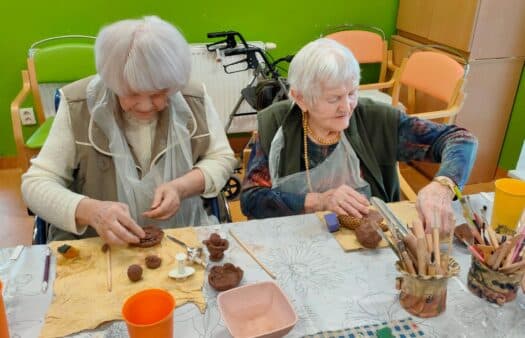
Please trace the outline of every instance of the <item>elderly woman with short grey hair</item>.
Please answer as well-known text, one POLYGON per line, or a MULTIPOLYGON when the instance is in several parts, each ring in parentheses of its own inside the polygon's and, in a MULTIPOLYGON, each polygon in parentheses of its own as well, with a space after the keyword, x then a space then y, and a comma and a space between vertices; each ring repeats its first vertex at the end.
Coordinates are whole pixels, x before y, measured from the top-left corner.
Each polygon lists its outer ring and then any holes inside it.
POLYGON ((123 20, 103 28, 97 36, 95 47, 97 74, 62 87, 59 108, 46 143, 28 171, 23 177, 22 188, 23 195, 30 209, 51 224, 48 231, 48 241, 80 238, 99 235, 107 244, 136 243, 145 235, 142 226, 154 223, 162 227, 171 227, 208 224, 208 218, 199 195, 206 197, 216 196, 232 172, 236 161, 214 107, 203 86, 198 84, 188 84, 191 66, 190 47, 182 35, 173 25, 156 17, 146 17, 138 20, 123 20))
POLYGON ((398 161, 423 160, 441 163, 436 179, 420 190, 417 199, 417 207, 421 219, 428 228, 438 221, 444 232, 453 226, 451 201, 454 195, 451 188, 456 184, 461 187, 465 184, 474 163, 478 140, 465 129, 452 125, 444 125, 409 116, 394 107, 363 98, 359 99, 358 89, 360 78, 359 65, 352 53, 344 46, 332 40, 323 38, 309 43, 298 52, 289 66, 290 100, 277 103, 258 113, 258 132, 251 153, 241 195, 241 208, 248 217, 257 218, 272 217, 329 210, 341 215, 349 215, 360 218, 369 213, 369 197, 376 196, 387 202, 399 201, 399 184, 396 170, 398 161))

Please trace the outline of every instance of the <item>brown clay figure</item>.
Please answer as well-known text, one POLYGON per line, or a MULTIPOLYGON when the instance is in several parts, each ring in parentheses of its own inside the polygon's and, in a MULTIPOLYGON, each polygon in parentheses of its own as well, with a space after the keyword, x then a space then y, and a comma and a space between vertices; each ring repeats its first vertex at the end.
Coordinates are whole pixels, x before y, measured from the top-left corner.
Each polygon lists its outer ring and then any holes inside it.
POLYGON ((216 233, 212 233, 207 241, 206 239, 202 243, 206 245, 209 252, 209 259, 212 261, 220 261, 224 256, 224 251, 228 249, 229 243, 227 239, 223 239, 216 233))

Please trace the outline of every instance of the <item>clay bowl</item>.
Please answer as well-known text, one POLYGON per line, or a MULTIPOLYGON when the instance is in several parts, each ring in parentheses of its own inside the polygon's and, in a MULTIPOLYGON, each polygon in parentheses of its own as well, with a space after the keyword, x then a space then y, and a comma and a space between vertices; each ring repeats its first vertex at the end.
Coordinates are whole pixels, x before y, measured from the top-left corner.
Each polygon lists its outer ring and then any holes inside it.
POLYGON ((291 304, 279 286, 274 281, 266 281, 242 286, 220 293, 217 298, 219 310, 224 321, 232 336, 238 338, 275 338, 285 336, 295 325, 298 318, 291 304))

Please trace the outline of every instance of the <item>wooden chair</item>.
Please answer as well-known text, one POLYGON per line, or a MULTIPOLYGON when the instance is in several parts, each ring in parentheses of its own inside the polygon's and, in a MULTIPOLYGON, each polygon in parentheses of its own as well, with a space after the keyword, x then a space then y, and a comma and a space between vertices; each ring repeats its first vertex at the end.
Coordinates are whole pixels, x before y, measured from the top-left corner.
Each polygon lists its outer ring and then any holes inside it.
POLYGON ((392 105, 397 106, 400 101, 400 94, 402 86, 407 88, 407 101, 405 104, 407 113, 422 118, 435 120, 436 119, 442 119, 440 121, 446 123, 453 123, 463 103, 464 95, 462 90, 465 74, 468 69, 468 63, 465 67, 450 56, 436 50, 428 50, 436 46, 424 46, 425 50, 416 50, 403 60, 398 72, 394 75, 394 85, 392 93, 392 105), (423 93, 445 104, 445 108, 437 111, 420 112, 416 106, 416 95, 417 91, 423 93))
MULTIPOLYGON (((392 92, 392 105, 396 106, 400 105, 401 88, 406 89, 406 100, 403 105, 408 114, 442 123, 453 123, 463 103, 464 98, 463 89, 464 78, 468 70, 468 63, 464 61, 465 65, 461 64, 452 57, 440 51, 444 47, 435 45, 422 45, 414 49, 408 57, 404 59, 399 69, 394 76, 394 86, 392 92), (419 93, 437 102, 445 108, 437 110, 425 111, 425 107, 416 107, 416 97, 419 93)), ((401 187, 409 184, 397 169, 401 187)), ((415 161, 408 164, 416 167, 429 164, 419 161, 415 161)), ((452 50, 444 48, 450 53, 464 60, 460 54, 452 50)))
POLYGON ((96 73, 94 55, 94 37, 79 35, 69 35, 48 38, 35 43, 30 47, 27 60, 27 69, 22 71, 22 87, 11 104, 11 114, 13 131, 18 154, 18 165, 24 172, 28 168, 30 158, 38 152, 48 135, 56 109, 57 102, 55 97, 57 89, 68 83, 96 73), (31 94, 38 127, 26 140, 24 136, 24 129, 20 117, 20 107, 31 94))
POLYGON ((329 28, 325 37, 333 39, 347 47, 354 55, 361 66, 373 64, 379 64, 380 67, 377 82, 363 84, 359 85, 360 97, 367 97, 377 101, 389 104, 392 102, 390 96, 383 91, 393 87, 394 81, 394 75, 388 80, 386 80, 388 68, 393 71, 398 67, 394 67, 391 61, 392 57, 391 51, 388 52, 385 34, 380 28, 371 26, 361 25, 345 25, 329 28))
MULTIPOLYGON (((366 97, 388 104, 392 104, 392 98, 387 94, 380 91, 389 88, 393 88, 396 71, 390 80, 386 81, 387 68, 394 69, 389 63, 391 59, 391 51, 387 51, 387 43, 384 32, 379 28, 367 26, 346 25, 334 28, 335 32, 329 34, 324 37, 333 39, 350 49, 360 64, 367 64, 376 63, 380 64, 378 83, 363 84, 359 86, 359 93, 360 97, 366 97)), ((417 196, 416 194, 402 175, 397 167, 400 189, 405 198, 411 201, 415 201, 417 196)))

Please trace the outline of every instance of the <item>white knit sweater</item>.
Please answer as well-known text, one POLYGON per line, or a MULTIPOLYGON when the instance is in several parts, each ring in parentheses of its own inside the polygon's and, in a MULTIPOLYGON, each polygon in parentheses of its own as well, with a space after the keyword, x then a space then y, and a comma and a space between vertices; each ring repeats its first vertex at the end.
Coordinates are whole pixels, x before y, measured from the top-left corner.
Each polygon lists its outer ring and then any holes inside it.
MULTIPOLYGON (((22 193, 26 203, 33 212, 49 222, 69 232, 80 234, 85 231, 85 227, 77 226, 75 220, 75 212, 80 200, 87 197, 73 192, 67 188, 73 179, 73 174, 76 148, 70 118, 69 109, 61 92, 62 99, 48 137, 38 156, 31 161, 32 165, 22 177, 22 193)), ((204 197, 217 195, 224 185, 232 172, 236 162, 233 152, 229 144, 221 123, 209 123, 210 145, 206 153, 194 166, 202 171, 205 181, 204 197)), ((146 123, 136 121, 132 118, 127 117, 125 134, 135 151, 142 168, 148 168, 151 160, 151 145, 154 139, 156 120, 146 123)), ((205 94, 205 104, 207 115, 213 115, 218 122, 217 114, 209 97, 205 94)))

